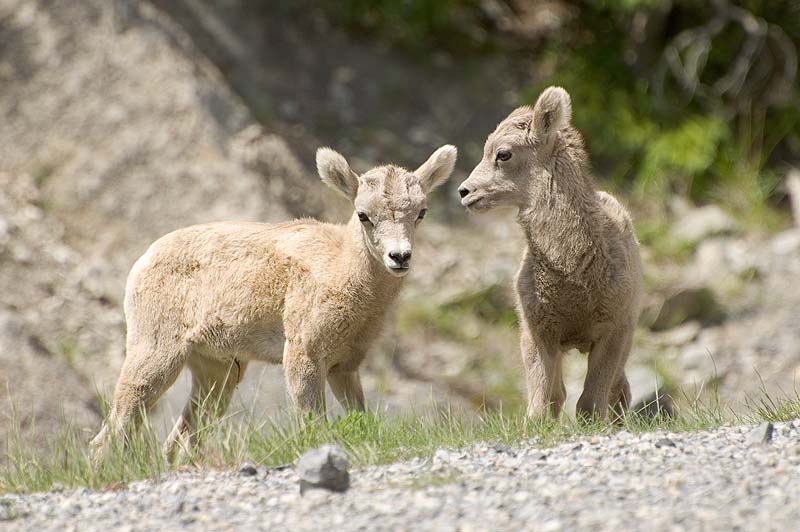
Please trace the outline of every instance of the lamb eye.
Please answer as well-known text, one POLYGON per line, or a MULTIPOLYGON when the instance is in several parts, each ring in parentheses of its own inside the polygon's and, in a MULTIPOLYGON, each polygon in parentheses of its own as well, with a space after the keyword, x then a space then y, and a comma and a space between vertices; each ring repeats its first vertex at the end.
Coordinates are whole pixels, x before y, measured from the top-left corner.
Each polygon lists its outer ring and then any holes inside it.
POLYGON ((363 223, 368 223, 372 226, 372 223, 368 216, 363 212, 358 212, 358 216, 359 220, 363 223))
POLYGON ((425 216, 427 212, 427 209, 422 209, 419 214, 417 219, 420 220, 422 220, 425 216))
POLYGON ((496 159, 504 162, 509 160, 512 156, 512 154, 510 150, 501 150, 497 152, 496 159))

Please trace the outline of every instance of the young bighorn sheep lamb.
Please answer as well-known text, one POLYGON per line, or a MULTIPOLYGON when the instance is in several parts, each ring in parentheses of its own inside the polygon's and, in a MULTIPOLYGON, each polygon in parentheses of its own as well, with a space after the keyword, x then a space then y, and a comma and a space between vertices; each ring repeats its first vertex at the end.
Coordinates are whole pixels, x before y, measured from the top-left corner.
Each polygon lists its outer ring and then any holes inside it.
POLYGON ((415 232, 426 211, 426 194, 445 181, 454 169, 457 148, 447 145, 438 149, 414 172, 392 165, 380 166, 358 176, 342 155, 328 148, 320 148, 315 156, 321 180, 348 198, 356 208, 348 224, 337 225, 306 219, 280 224, 226 222, 192 226, 172 232, 156 241, 131 269, 127 282, 124 304, 127 326, 127 351, 107 422, 93 441, 97 459, 101 461, 109 433, 120 433, 136 422, 141 409, 151 407, 174 382, 184 365, 192 372, 192 394, 164 447, 170 455, 178 443, 191 446, 203 405, 214 405, 216 415, 224 412, 250 361, 283 362, 289 395, 300 411, 322 414, 325 410, 325 381, 344 408, 363 410, 365 401, 357 369, 381 328, 385 313, 394 300, 409 269, 415 232))
POLYGON ((528 393, 528 415, 533 418, 544 417, 548 411, 555 417, 559 415, 566 397, 561 367, 563 353, 572 348, 589 353, 586 380, 576 409, 580 416, 606 416, 610 405, 618 415, 628 406, 630 391, 624 368, 630 349, 643 289, 639 249, 629 214, 611 195, 595 189, 581 135, 570 125, 571 107, 569 94, 560 87, 550 87, 541 94, 534 107, 524 106, 513 111, 486 140, 482 159, 459 189, 462 205, 472 211, 484 211, 499 207, 518 207, 518 221, 528 241, 516 278, 517 306, 521 330, 521 347, 528 393))

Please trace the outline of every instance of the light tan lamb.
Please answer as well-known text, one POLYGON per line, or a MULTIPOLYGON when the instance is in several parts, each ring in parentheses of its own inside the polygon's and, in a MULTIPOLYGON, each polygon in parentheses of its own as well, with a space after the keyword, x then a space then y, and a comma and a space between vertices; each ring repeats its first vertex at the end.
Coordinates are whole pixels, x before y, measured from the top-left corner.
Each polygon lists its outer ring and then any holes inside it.
POLYGON ((185 365, 192 373, 192 394, 164 447, 169 455, 180 445, 192 446, 202 404, 215 405, 217 415, 225 411, 251 360, 283 364, 290 399, 301 412, 325 413, 325 382, 345 409, 365 409, 358 368, 382 326, 384 315, 394 300, 409 269, 416 228, 426 214, 426 194, 445 181, 453 170, 457 153, 455 147, 447 145, 438 149, 414 172, 392 165, 378 166, 359 176, 352 170, 343 156, 327 147, 316 151, 317 169, 323 181, 348 198, 356 208, 348 224, 337 225, 306 219, 280 224, 226 222, 186 227, 158 239, 134 265, 127 280, 124 305, 127 326, 126 355, 107 422, 93 441, 96 459, 102 461, 110 433, 120 434, 136 424, 142 409, 150 408, 173 383, 185 365))
POLYGON ((560 415, 566 396, 561 367, 564 353, 572 348, 589 353, 587 373, 582 394, 577 403, 577 415, 606 417, 610 406, 619 416, 628 405, 630 394, 625 367, 639 313, 643 288, 639 248, 629 214, 612 196, 595 188, 581 134, 570 126, 571 106, 569 94, 560 87, 550 87, 541 94, 534 107, 524 106, 513 111, 487 139, 481 161, 459 188, 462 205, 471 211, 483 211, 501 207, 517 207, 518 221, 528 241, 516 278, 517 307, 521 331, 521 348, 528 394, 528 416, 535 418, 560 415))

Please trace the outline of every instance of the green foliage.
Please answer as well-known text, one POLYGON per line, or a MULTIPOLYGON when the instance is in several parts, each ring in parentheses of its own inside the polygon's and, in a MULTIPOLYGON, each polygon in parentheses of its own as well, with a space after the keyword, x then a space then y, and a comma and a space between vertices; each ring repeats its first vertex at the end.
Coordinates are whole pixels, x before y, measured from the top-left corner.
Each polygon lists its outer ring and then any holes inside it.
POLYGON ((776 400, 764 393, 755 398, 751 398, 747 400, 748 411, 743 418, 748 422, 755 423, 763 421, 767 421, 778 422, 800 418, 800 397, 796 397, 783 400, 776 400))
POLYGON ((685 191, 691 190, 691 181, 693 177, 709 172, 717 161, 721 145, 731 136, 726 124, 715 116, 699 116, 687 118, 674 128, 659 133, 651 140, 642 146, 643 156, 637 183, 643 190, 664 191, 669 186, 680 186, 685 191))
POLYGON ((485 43, 485 35, 479 28, 480 2, 475 0, 325 0, 317 4, 337 23, 359 35, 369 35, 399 46, 414 54, 423 55, 432 48, 444 48, 460 50, 473 50, 481 48, 485 43))

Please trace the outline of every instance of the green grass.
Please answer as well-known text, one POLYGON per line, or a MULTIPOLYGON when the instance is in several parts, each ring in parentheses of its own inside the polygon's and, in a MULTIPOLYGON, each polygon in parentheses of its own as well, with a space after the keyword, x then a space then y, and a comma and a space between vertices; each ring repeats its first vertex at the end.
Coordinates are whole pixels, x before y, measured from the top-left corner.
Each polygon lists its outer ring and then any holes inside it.
MULTIPOLYGON (((697 402, 682 408, 673 419, 648 419, 632 414, 616 425, 598 421, 582 423, 569 420, 530 422, 520 413, 486 412, 472 420, 447 412, 424 416, 392 416, 375 413, 353 413, 330 422, 290 418, 259 423, 249 420, 236 423, 223 419, 201 429, 203 443, 179 464, 169 464, 162 455, 154 430, 145 422, 143 428, 131 438, 125 449, 119 441, 113 441, 106 462, 97 468, 90 459, 87 434, 69 425, 53 440, 47 453, 33 451, 20 439, 18 423, 0 464, 0 493, 45 491, 59 485, 65 488, 84 486, 95 489, 118 489, 135 480, 160 477, 173 470, 189 467, 214 468, 235 467, 246 460, 272 467, 294 462, 306 449, 333 442, 344 448, 354 465, 378 464, 414 457, 431 457, 437 448, 462 448, 478 442, 527 443, 541 447, 550 446, 586 435, 609 434, 621 429, 635 433, 663 429, 674 431, 695 431, 732 423, 787 420, 800 417, 800 398, 775 401, 766 396, 750 402, 745 414, 729 411, 713 401, 706 403, 697 402)), ((453 479, 429 479, 424 482, 447 482, 453 479)))

